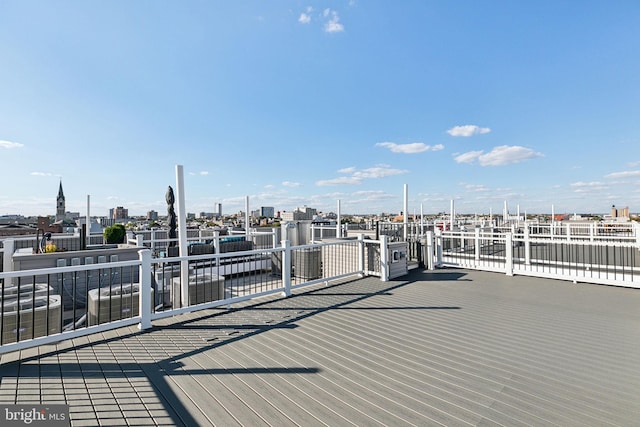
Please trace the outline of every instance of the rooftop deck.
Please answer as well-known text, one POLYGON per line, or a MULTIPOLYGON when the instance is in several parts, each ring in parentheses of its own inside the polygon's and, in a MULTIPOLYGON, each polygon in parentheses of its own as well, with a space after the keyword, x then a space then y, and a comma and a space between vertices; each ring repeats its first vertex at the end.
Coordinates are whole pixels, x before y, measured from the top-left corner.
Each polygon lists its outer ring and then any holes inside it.
POLYGON ((640 290, 601 286, 474 271, 444 269, 431 272, 415 270, 401 279, 385 283, 374 277, 303 289, 286 299, 267 298, 234 306, 232 310, 212 309, 154 322, 154 328, 140 333, 134 326, 1 356, 0 404, 69 403, 72 426, 119 425, 247 426, 380 425, 631 426, 640 424, 640 290))

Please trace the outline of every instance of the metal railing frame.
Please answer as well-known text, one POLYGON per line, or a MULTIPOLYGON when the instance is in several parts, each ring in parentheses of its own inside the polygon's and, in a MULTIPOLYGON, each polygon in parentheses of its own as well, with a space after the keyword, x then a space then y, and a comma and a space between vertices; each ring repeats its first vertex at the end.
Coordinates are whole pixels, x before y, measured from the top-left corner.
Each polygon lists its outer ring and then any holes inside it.
MULTIPOLYGON (((139 287, 138 309, 139 314, 132 317, 66 331, 7 344, 0 344, 0 354, 57 342, 126 326, 137 325, 140 330, 151 328, 153 320, 159 319, 214 307, 229 307, 234 303, 279 293, 284 297, 289 297, 294 289, 321 283, 325 283, 351 276, 380 275, 382 280, 389 280, 384 274, 384 267, 380 267, 380 272, 366 270, 364 256, 366 250, 364 245, 379 245, 381 254, 386 252, 386 239, 379 241, 366 240, 361 236, 356 240, 347 240, 340 242, 323 243, 292 247, 289 241, 283 239, 279 247, 252 251, 233 252, 221 254, 201 255, 182 257, 172 257, 170 261, 184 265, 192 261, 214 259, 218 261, 239 256, 248 256, 269 253, 279 253, 282 257, 282 287, 262 292, 219 300, 156 312, 152 300, 152 269, 154 264, 167 261, 167 259, 152 258, 152 251, 149 247, 140 246, 137 260, 113 262, 105 264, 90 264, 16 271, 5 271, 0 274, 0 283, 10 283, 13 279, 23 277, 32 277, 34 281, 36 276, 44 276, 82 272, 107 268, 137 267, 139 272, 136 283, 139 287), (353 271, 347 271, 328 277, 322 277, 312 280, 305 280, 295 284, 292 275, 292 260, 294 252, 312 248, 323 248, 341 245, 357 245, 357 265, 353 271)), ((5 265, 11 265, 12 244, 10 240, 5 240, 2 248, 5 265)), ((136 243, 143 245, 141 237, 136 243)))

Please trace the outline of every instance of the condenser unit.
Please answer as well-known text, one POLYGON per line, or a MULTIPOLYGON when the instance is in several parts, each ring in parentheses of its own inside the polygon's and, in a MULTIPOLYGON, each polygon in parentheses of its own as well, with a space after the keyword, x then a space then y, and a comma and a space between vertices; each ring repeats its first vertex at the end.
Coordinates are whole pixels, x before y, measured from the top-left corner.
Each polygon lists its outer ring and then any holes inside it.
POLYGON ((321 249, 319 248, 309 248, 292 251, 292 262, 295 277, 302 278, 308 280, 317 279, 321 277, 321 249))
POLYGON ((61 322, 61 299, 59 295, 52 295, 48 297, 42 296, 34 298, 17 298, 5 299, 0 302, 2 306, 2 318, 0 328, 2 332, 2 344, 6 344, 48 335, 60 332, 61 322))
MULTIPOLYGON (((138 316, 139 312, 139 284, 125 284, 123 285, 114 285, 110 287, 90 290, 88 294, 89 298, 88 309, 88 325, 90 326, 104 323, 138 316)), ((153 301, 153 290, 151 290, 151 301, 153 301)))
POLYGON ((8 299, 17 298, 19 294, 21 299, 46 296, 54 294, 52 287, 45 283, 30 283, 26 284, 6 286, 0 291, 0 299, 8 299))
MULTIPOLYGON (((189 277, 189 305, 191 305, 225 299, 225 284, 224 286, 225 277, 211 274, 191 274, 189 277)), ((180 286, 182 281, 180 277, 173 277, 173 307, 178 309, 181 292, 180 286)))

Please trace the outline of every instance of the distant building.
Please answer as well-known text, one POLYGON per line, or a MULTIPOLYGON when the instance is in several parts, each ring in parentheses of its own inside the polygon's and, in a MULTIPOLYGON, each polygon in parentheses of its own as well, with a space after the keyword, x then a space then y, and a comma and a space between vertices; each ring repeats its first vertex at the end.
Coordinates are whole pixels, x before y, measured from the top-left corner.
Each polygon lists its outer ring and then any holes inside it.
POLYGON ((157 221, 158 219, 158 212, 154 210, 151 210, 147 212, 146 219, 150 221, 157 221))
POLYGON ((0 225, 0 237, 14 236, 23 235, 32 235, 36 233, 36 229, 27 225, 14 223, 4 224, 0 225))
POLYGON ((45 232, 56 233, 63 233, 63 221, 57 221, 51 225, 49 217, 38 217, 37 222, 37 228, 45 232))
POLYGON ((612 218, 629 218, 629 208, 627 207, 621 209, 617 209, 614 204, 611 210, 611 214, 612 218))
POLYGON ((128 211, 128 210, 121 206, 118 206, 118 207, 110 209, 109 212, 109 218, 113 220, 120 220, 127 219, 129 218, 128 211))
POLYGON ((294 221, 313 220, 317 214, 317 210, 312 208, 308 208, 306 205, 302 208, 297 208, 296 210, 289 212, 285 212, 287 211, 281 213, 281 217, 283 221, 294 221))
POLYGON ((628 207, 617 209, 614 204, 611 209, 611 215, 604 215, 604 220, 606 221, 625 222, 630 220, 629 208, 628 207))
POLYGON ((222 217, 222 204, 220 203, 215 203, 214 206, 214 216, 218 219, 222 217))
POLYGON ((61 181, 60 180, 58 194, 56 200, 56 213, 55 222, 66 220, 66 207, 65 198, 61 181))
POLYGON ((260 208, 260 212, 259 217, 273 218, 275 214, 275 210, 274 207, 262 207, 260 208))

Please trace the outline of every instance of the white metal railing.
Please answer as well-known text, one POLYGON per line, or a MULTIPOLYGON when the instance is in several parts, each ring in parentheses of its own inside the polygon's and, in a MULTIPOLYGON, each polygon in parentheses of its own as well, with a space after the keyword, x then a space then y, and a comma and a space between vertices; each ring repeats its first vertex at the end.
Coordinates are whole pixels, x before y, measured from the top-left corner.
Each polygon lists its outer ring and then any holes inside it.
POLYGON ((523 275, 628 287, 640 287, 640 244, 634 239, 618 239, 613 241, 606 239, 597 239, 595 234, 585 234, 583 238, 578 238, 575 233, 560 234, 532 234, 526 231, 519 233, 506 233, 484 232, 479 229, 469 232, 437 232, 434 238, 434 248, 428 255, 435 259, 434 265, 456 267, 523 275))
MULTIPOLYGON (((202 230, 187 230, 187 242, 190 244, 211 244, 219 253, 220 247, 220 243, 229 240, 238 239, 253 242, 254 247, 260 249, 277 247, 277 234, 275 229, 269 232, 261 232, 254 230, 250 230, 248 234, 244 231, 227 231, 228 234, 222 234, 217 230, 212 230, 204 229, 202 230)), ((127 244, 140 245, 151 249, 153 254, 156 255, 166 252, 168 247, 179 244, 179 232, 175 239, 169 238, 169 230, 162 229, 160 230, 150 230, 131 232, 127 232, 127 244)))
MULTIPOLYGON (((318 283, 324 283, 350 276, 376 275, 385 280, 382 258, 385 252, 384 241, 366 240, 361 236, 355 239, 291 247, 288 241, 282 241, 279 247, 246 251, 160 258, 153 258, 150 248, 140 246, 137 259, 96 263, 76 257, 71 265, 2 272, 0 278, 0 354, 138 323, 141 329, 150 327, 153 320, 212 307, 225 307, 237 302, 272 294, 290 295, 293 289, 318 283)), ((37 255, 41 260, 58 255, 54 253, 37 255)), ((8 253, 11 245, 5 241, 3 252, 8 253)))

